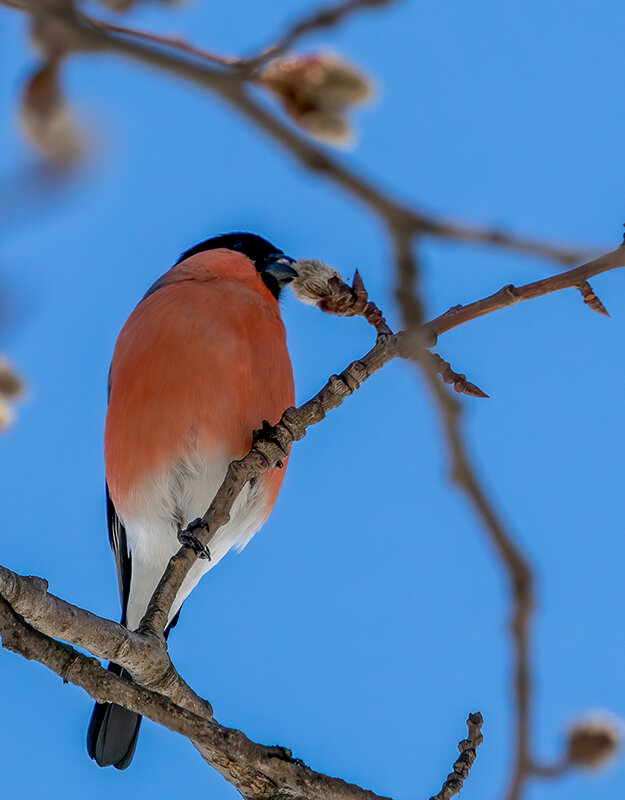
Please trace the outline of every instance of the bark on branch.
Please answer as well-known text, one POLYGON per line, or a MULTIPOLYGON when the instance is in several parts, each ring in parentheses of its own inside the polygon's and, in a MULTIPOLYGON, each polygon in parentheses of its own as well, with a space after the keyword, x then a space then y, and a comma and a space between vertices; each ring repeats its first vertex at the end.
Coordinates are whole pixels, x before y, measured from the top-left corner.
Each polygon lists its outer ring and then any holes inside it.
MULTIPOLYGON (((166 696, 125 680, 103 669, 99 662, 80 653, 73 648, 43 634, 23 621, 7 601, 0 597, 0 634, 4 647, 30 660, 35 660, 49 668, 64 680, 85 689, 96 702, 114 702, 151 719, 190 739, 205 759, 236 787, 243 797, 253 800, 276 800, 287 797, 302 800, 386 800, 376 794, 339 779, 317 773, 292 756, 289 749, 258 744, 247 738, 241 731, 224 727, 207 716, 200 716, 178 705, 166 696)), ((97 628, 93 632, 97 637, 97 628)))

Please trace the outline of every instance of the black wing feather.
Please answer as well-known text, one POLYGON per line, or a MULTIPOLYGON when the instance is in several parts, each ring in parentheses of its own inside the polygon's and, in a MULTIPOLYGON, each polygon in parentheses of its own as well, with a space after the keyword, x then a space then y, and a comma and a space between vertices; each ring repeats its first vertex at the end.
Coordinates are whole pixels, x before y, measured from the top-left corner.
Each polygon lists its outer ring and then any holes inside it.
MULTIPOLYGON (((95 704, 87 734, 87 749, 90 756, 101 766, 113 766, 119 769, 126 769, 131 763, 135 750, 141 722, 141 716, 120 706, 108 703, 102 704, 95 704)), ((115 557, 122 610, 122 625, 127 625, 127 608, 131 583, 132 561, 128 546, 126 530, 116 512, 107 484, 106 489, 107 517, 109 540, 115 557)), ((131 681, 131 676, 117 665, 110 662, 108 670, 131 681)), ((178 621, 180 610, 165 630, 165 638, 178 621)), ((109 393, 110 391, 110 372, 109 374, 109 393)))
POLYGON ((122 624, 126 626, 126 613, 131 581, 131 556, 128 549, 126 531, 116 512, 115 508, 110 496, 108 485, 106 487, 107 516, 109 539, 115 558, 116 563, 120 598, 122 606, 122 624))

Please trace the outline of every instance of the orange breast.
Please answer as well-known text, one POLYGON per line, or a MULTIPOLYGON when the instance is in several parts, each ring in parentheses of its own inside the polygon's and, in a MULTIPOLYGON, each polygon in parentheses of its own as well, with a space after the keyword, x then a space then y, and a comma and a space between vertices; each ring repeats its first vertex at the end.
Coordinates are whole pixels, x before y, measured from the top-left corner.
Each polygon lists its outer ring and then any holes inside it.
MULTIPOLYGON (((176 459, 183 458, 193 449, 231 459, 242 457, 251 447, 253 430, 260 427, 264 418, 275 424, 286 407, 294 404, 293 375, 278 305, 246 258, 233 253, 229 263, 220 250, 195 256, 167 274, 164 286, 142 301, 127 321, 116 344, 111 370, 111 387, 105 432, 105 457, 107 481, 115 507, 131 514, 137 501, 137 489, 147 478, 165 473, 176 459)), ((268 513, 276 500, 284 470, 271 470, 266 477, 268 513)))

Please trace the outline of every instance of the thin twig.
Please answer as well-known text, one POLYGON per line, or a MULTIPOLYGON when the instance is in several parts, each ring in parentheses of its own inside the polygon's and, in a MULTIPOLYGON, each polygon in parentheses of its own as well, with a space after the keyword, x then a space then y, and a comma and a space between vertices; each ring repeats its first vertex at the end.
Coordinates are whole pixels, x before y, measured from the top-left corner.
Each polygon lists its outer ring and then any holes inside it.
POLYGON ((437 336, 467 322, 518 303, 533 299, 567 288, 578 288, 590 277, 621 267, 625 265, 625 241, 618 248, 582 265, 547 278, 517 287, 511 284, 505 286, 490 296, 466 305, 455 306, 443 314, 429 321, 426 325, 437 336))
POLYGON ((466 375, 455 372, 448 361, 444 360, 438 353, 429 353, 434 369, 441 377, 445 383, 453 385, 456 392, 479 398, 488 399, 488 395, 476 385, 466 379, 466 375))
POLYGON ((468 732, 468 737, 459 742, 458 749, 461 754, 452 766, 452 771, 447 777, 440 791, 429 800, 449 800, 461 792, 465 781, 476 758, 476 750, 483 740, 481 729, 484 721, 480 712, 470 713, 467 720, 468 732))
POLYGON ((105 31, 109 31, 160 45, 167 49, 174 50, 213 64, 228 67, 233 67, 242 64, 244 59, 234 56, 225 56, 202 49, 191 44, 179 36, 163 35, 102 21, 86 14, 84 18, 89 20, 90 24, 105 31))
POLYGON ((255 70, 288 51, 302 38, 320 30, 335 27, 346 18, 357 11, 375 8, 387 5, 396 0, 344 0, 343 2, 327 5, 315 10, 309 15, 298 19, 279 36, 274 44, 264 49, 259 55, 243 60, 249 69, 255 70))

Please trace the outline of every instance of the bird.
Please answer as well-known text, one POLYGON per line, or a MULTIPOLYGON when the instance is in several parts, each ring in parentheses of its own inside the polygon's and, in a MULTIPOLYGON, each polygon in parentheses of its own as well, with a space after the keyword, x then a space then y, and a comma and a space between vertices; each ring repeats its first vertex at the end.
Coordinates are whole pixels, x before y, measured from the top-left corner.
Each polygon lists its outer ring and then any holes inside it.
MULTIPOLYGON (((168 562, 180 547, 179 537, 190 523, 203 515, 222 482, 230 462, 245 456, 253 442, 253 432, 268 423, 273 425, 295 401, 293 374, 279 302, 281 291, 296 275, 294 260, 261 236, 244 231, 212 237, 184 252, 175 264, 150 287, 121 329, 110 366, 104 441, 108 532, 117 567, 123 626, 136 630, 168 562)), ((234 503, 230 521, 216 532, 210 543, 210 558, 196 559, 171 608, 166 635, 177 622, 182 604, 199 580, 233 548, 242 549, 266 521, 278 496, 289 456, 280 468, 273 468, 246 486, 234 503)), ((100 766, 129 767, 135 752, 141 716, 117 705, 95 703, 87 734, 87 752, 100 766)), ((111 663, 108 670, 131 679, 119 666, 111 663)))

